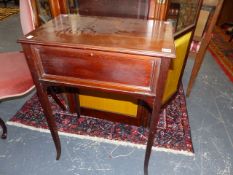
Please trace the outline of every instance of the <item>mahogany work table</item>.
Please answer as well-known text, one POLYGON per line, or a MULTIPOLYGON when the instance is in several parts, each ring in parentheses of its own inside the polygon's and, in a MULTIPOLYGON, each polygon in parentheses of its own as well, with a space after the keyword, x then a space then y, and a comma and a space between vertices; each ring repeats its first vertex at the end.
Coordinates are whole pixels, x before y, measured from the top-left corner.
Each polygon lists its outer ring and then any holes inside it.
POLYGON ((51 108, 48 98, 46 89, 50 86, 62 86, 88 90, 106 92, 129 95, 136 99, 143 100, 150 107, 152 112, 149 124, 149 134, 146 151, 144 165, 144 173, 148 175, 148 165, 157 125, 161 104, 164 87, 171 59, 175 58, 175 52, 172 28, 171 24, 161 21, 136 19, 105 17, 95 17, 75 15, 60 15, 27 35, 19 41, 22 45, 36 87, 40 102, 44 111, 48 124, 57 152, 57 159, 60 159, 61 147, 55 120, 51 108))

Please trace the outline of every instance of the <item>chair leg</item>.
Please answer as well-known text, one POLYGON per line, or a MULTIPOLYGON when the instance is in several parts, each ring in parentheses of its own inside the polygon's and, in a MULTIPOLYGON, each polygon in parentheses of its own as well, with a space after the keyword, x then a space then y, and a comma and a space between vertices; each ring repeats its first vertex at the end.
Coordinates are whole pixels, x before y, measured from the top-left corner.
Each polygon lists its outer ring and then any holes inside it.
POLYGON ((200 57, 197 56, 195 59, 194 65, 191 73, 191 77, 190 77, 186 93, 186 96, 189 97, 193 86, 195 81, 200 69, 201 65, 203 61, 204 56, 200 57))
POLYGON ((1 137, 2 139, 6 139, 7 137, 7 128, 4 121, 0 118, 0 125, 2 128, 3 132, 1 137))
POLYGON ((195 60, 192 70, 188 85, 186 93, 186 96, 189 97, 193 86, 200 69, 205 55, 206 50, 208 46, 210 40, 205 42, 203 42, 200 47, 200 49, 195 58, 195 60))

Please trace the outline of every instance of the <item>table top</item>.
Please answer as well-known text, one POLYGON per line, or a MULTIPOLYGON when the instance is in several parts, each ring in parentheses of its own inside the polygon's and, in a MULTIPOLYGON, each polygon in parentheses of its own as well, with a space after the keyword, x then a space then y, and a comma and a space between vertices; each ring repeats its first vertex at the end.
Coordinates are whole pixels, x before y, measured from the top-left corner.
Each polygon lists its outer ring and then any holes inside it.
POLYGON ((125 18, 105 17, 90 16, 70 15, 60 15, 27 35, 18 41, 22 43, 33 43, 45 45, 59 46, 101 50, 102 51, 109 51, 142 55, 167 57, 171 58, 175 58, 175 49, 172 29, 172 25, 168 22, 149 20, 125 18))

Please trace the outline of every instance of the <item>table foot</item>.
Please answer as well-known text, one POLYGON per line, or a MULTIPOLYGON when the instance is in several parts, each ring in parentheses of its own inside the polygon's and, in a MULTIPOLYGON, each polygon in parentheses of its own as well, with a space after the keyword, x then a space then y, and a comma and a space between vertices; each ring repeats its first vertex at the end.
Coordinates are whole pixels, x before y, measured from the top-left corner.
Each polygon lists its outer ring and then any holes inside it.
POLYGON ((0 118, 0 125, 2 128, 3 132, 1 137, 2 139, 6 139, 7 137, 7 128, 4 121, 0 118))
POLYGON ((52 137, 55 145, 56 151, 56 160, 59 160, 61 155, 61 145, 59 137, 58 132, 53 130, 50 130, 51 132, 52 137))
POLYGON ((144 166, 144 175, 148 175, 148 165, 149 161, 146 163, 145 161, 144 166))
POLYGON ((154 139, 154 134, 150 135, 152 136, 149 136, 146 150, 144 164, 144 175, 148 175, 148 171, 149 161, 151 153, 153 143, 154 139))

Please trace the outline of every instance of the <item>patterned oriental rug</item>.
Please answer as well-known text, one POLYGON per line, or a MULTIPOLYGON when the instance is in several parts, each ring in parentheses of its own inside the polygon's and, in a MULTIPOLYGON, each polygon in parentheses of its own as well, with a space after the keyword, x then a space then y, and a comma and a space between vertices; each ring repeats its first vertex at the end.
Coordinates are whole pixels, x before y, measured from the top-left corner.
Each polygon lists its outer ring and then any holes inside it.
POLYGON ((209 50, 218 64, 219 64, 222 69, 231 81, 233 82, 233 41, 231 42, 229 42, 229 36, 225 34, 224 30, 223 30, 219 27, 215 27, 213 34, 213 36, 209 46, 209 50))
POLYGON ((20 13, 19 12, 19 8, 4 8, 0 7, 0 21, 14 14, 20 13))
MULTIPOLYGON (((138 127, 120 123, 116 123, 101 119, 92 118, 92 117, 83 116, 79 119, 74 115, 59 110, 59 107, 50 98, 59 131, 59 135, 69 136, 84 139, 88 139, 101 142, 105 142, 118 145, 130 146, 145 149, 148 136, 148 129, 142 127, 138 127)), ((190 130, 185 99, 183 88, 180 88, 178 93, 174 99, 166 108, 166 112, 161 113, 153 149, 159 151, 163 151, 193 156, 193 149, 190 130)), ((35 94, 31 99, 27 101, 21 109, 6 124, 30 129, 42 132, 49 132, 45 118, 37 96, 35 94)))

